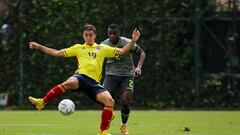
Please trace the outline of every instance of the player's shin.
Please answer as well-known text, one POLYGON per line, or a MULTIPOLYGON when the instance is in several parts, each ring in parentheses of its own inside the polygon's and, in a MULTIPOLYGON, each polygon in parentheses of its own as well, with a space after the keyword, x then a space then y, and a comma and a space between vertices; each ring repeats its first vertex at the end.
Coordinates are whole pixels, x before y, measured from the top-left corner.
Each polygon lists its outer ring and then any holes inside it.
POLYGON ((101 122, 100 128, 101 132, 108 129, 110 127, 111 119, 112 121, 113 111, 113 107, 105 106, 103 109, 102 113, 101 122))
POLYGON ((61 85, 58 85, 56 86, 49 91, 44 97, 43 99, 44 103, 47 103, 55 98, 60 96, 61 95, 65 92, 65 88, 61 85))
POLYGON ((127 104, 123 105, 125 104, 122 105, 121 114, 122 124, 126 124, 128 120, 130 112, 130 105, 127 104))

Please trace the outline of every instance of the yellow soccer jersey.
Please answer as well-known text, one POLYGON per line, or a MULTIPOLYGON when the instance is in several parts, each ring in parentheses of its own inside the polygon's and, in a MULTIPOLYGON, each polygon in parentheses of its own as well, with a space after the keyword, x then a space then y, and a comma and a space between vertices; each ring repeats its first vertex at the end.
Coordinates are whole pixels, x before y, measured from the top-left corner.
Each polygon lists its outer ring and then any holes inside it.
POLYGON ((115 47, 110 47, 104 44, 98 44, 95 43, 91 46, 90 46, 86 44, 76 44, 71 47, 64 49, 64 53, 65 57, 72 57, 76 56, 78 61, 78 68, 76 71, 76 73, 81 74, 83 74, 99 82, 102 76, 102 69, 103 63, 105 58, 114 57, 115 57, 116 49, 115 47))

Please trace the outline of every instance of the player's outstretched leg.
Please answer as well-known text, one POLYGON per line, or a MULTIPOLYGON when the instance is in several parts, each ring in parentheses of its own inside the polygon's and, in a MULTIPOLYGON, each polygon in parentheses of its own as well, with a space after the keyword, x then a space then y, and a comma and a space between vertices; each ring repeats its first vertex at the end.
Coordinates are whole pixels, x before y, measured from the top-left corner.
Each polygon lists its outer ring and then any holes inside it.
POLYGON ((31 103, 35 105, 38 110, 40 110, 44 108, 46 103, 47 103, 52 100, 56 97, 57 97, 63 94, 65 91, 64 87, 62 85, 58 85, 56 86, 49 91, 44 97, 45 98, 36 98, 29 96, 28 98, 31 103))

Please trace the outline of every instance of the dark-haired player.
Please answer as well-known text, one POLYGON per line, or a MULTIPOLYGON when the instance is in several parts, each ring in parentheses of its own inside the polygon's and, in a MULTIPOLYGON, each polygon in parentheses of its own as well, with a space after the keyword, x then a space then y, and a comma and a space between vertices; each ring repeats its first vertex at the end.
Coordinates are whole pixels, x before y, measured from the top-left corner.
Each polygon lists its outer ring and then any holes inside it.
MULTIPOLYGON (((120 91, 121 95, 121 116, 122 122, 120 128, 121 133, 124 134, 128 134, 127 122, 129 117, 130 111, 130 103, 132 99, 134 88, 134 79, 135 75, 140 77, 141 73, 141 69, 145 58, 145 52, 136 44, 134 44, 131 49, 130 52, 125 55, 114 57, 116 58, 109 58, 106 63, 106 66, 104 82, 104 87, 110 91, 110 92, 113 96, 118 92, 120 91), (138 58, 137 66, 135 68, 133 58, 133 54, 137 56, 138 58)), ((108 27, 108 39, 104 40, 102 43, 110 46, 113 47, 123 48, 131 42, 131 39, 124 37, 120 36, 120 28, 118 24, 110 24, 108 27)))

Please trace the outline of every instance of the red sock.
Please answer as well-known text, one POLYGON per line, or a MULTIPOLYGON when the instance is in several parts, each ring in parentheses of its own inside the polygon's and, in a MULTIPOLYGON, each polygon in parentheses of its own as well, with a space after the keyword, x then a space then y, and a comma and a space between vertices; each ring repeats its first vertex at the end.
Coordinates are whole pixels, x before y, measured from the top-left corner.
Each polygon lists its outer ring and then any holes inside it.
POLYGON ((100 127, 101 131, 107 130, 110 126, 111 119, 113 114, 113 108, 108 107, 104 107, 102 114, 101 124, 100 127))
POLYGON ((56 97, 60 96, 61 95, 65 92, 65 89, 60 85, 58 85, 56 86, 49 91, 45 96, 43 99, 44 103, 47 103, 52 100, 56 97))

